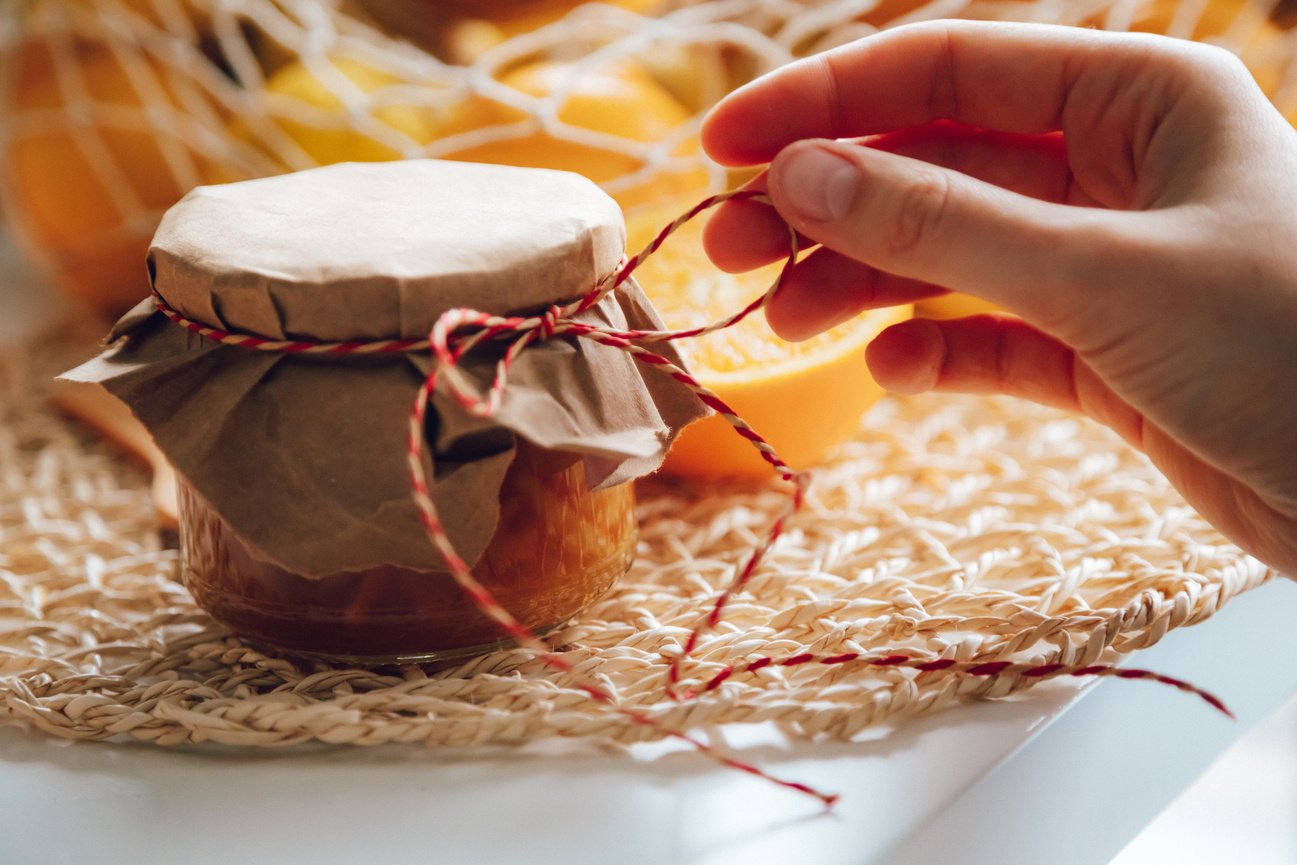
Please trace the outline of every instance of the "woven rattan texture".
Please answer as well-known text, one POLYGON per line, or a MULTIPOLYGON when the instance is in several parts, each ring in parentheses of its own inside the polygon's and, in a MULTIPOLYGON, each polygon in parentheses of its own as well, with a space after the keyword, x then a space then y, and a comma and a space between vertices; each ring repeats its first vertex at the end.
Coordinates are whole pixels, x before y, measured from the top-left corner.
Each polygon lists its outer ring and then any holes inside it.
MULTIPOLYGON (((697 680, 760 656, 901 649, 920 657, 1083 663, 1152 644, 1171 629, 1208 619, 1227 599, 1268 579, 1270 571, 1229 544, 1192 511, 1145 460, 1097 425, 1024 403, 990 398, 929 397, 881 403, 833 463, 817 470, 807 507, 689 666, 697 680)), ((660 732, 628 723, 594 703, 528 651, 505 650, 444 669, 348 669, 297 661, 249 648, 210 620, 175 580, 177 554, 158 537, 144 474, 45 405, 46 381, 70 356, 34 348, 0 354, 0 718, 74 739, 134 738, 162 745, 207 742, 278 747, 311 740, 342 744, 417 742, 432 746, 519 743, 555 736, 585 736, 609 743, 649 739, 660 732)), ((626 706, 645 708, 673 727, 773 721, 794 736, 846 738, 885 718, 931 710, 962 696, 1006 694, 1032 684, 1021 678, 982 679, 851 665, 774 667, 732 677, 716 691, 692 702, 672 704, 661 696, 667 660, 786 499, 780 488, 696 488, 652 482, 641 487, 641 541, 636 566, 611 594, 551 637, 583 675, 593 675, 626 706)))

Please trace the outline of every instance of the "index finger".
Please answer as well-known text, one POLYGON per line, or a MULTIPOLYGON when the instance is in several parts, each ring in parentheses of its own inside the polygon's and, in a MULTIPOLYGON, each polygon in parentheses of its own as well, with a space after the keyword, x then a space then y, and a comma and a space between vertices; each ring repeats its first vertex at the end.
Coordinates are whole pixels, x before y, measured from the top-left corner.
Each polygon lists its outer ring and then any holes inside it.
POLYGON ((1134 66, 1144 64, 1151 46, 1174 52, 1176 40, 1127 33, 1117 34, 1063 26, 996 22, 938 21, 898 27, 786 66, 730 94, 713 109, 703 125, 702 141, 710 157, 725 165, 766 164, 786 145, 806 138, 855 138, 945 119, 1003 132, 1038 135, 1063 130, 1065 111, 1074 86, 1084 71, 1094 79, 1096 95, 1114 95, 1133 78, 1134 66))

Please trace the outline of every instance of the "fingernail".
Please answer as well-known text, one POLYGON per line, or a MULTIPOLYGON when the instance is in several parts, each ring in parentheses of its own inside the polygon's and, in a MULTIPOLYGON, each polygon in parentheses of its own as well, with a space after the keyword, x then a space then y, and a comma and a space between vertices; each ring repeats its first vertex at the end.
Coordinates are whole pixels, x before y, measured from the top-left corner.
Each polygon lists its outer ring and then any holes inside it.
POLYGON ((858 186, 858 174, 854 165, 838 155, 816 146, 799 148, 790 154, 780 169, 779 190, 784 198, 807 219, 823 222, 841 219, 850 211, 858 186))

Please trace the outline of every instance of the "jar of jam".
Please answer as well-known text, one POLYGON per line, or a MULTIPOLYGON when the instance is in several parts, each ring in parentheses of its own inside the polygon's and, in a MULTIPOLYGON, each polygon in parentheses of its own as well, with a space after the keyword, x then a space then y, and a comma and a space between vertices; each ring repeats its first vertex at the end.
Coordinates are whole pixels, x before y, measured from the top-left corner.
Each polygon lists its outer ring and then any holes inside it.
MULTIPOLYGON (((625 238, 618 207, 594 185, 573 174, 426 160, 340 165, 272 178, 197 189, 165 215, 150 250, 149 271, 158 297, 185 318, 217 330, 216 339, 179 326, 146 301, 117 324, 106 352, 66 376, 101 383, 129 405, 176 467, 180 483, 181 575, 199 605, 242 637, 289 652, 351 663, 425 661, 471 654, 502 645, 502 632, 463 594, 424 531, 410 493, 406 440, 411 404, 434 364, 426 349, 301 353, 287 346, 326 343, 369 344, 422 339, 445 311, 465 307, 499 315, 531 312, 584 296, 616 271, 625 238)), ((429 492, 450 540, 483 585, 525 626, 541 632, 563 622, 606 591, 631 562, 635 540, 633 479, 658 468, 675 434, 702 412, 692 395, 616 348, 562 336, 531 343, 512 363, 502 401, 488 417, 467 410, 441 382, 430 397, 423 450, 429 492)), ((628 280, 581 316, 606 328, 656 329, 661 326, 639 288, 628 280)), ((507 337, 482 342, 463 357, 459 368, 485 394, 509 343, 507 337)))
MULTIPOLYGON (((385 565, 310 579, 258 558, 186 481, 179 484, 182 579, 198 604, 237 633, 257 642, 334 661, 372 663, 434 660, 474 654, 503 644, 498 625, 466 603, 462 590, 447 573, 385 565)), ((473 570, 474 576, 528 629, 541 632, 566 620, 605 593, 633 561, 636 533, 632 484, 591 491, 581 462, 521 442, 500 491, 501 514, 494 535, 473 570)))

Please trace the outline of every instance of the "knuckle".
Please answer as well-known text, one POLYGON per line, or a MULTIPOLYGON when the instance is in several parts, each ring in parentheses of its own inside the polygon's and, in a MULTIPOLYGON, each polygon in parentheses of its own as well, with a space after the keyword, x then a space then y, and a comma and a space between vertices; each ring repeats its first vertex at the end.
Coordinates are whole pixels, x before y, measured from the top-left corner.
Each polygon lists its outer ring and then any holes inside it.
POLYGON ((1178 62, 1182 76, 1192 85, 1213 88, 1219 87, 1223 82, 1250 81, 1252 77, 1246 65, 1238 55, 1219 45, 1197 42, 1187 42, 1175 46, 1176 50, 1171 59, 1173 63, 1178 62))
POLYGON ((1222 46, 1208 43, 1196 43, 1190 43, 1188 56, 1192 57, 1196 62, 1207 68, 1208 72, 1228 72, 1232 74, 1247 73, 1247 67, 1238 55, 1222 46))
POLYGON ((939 240, 946 221, 952 191, 950 179, 943 173, 936 171, 924 171, 908 181, 898 193, 886 232, 888 251, 894 255, 903 256, 921 249, 926 249, 939 240))

